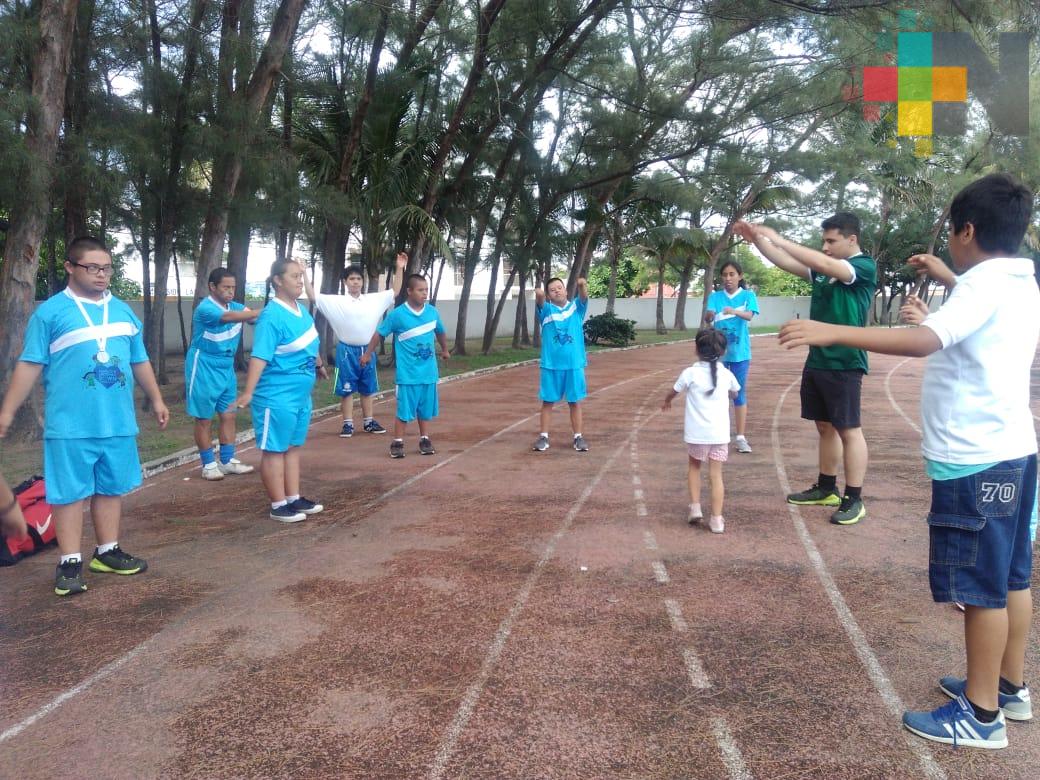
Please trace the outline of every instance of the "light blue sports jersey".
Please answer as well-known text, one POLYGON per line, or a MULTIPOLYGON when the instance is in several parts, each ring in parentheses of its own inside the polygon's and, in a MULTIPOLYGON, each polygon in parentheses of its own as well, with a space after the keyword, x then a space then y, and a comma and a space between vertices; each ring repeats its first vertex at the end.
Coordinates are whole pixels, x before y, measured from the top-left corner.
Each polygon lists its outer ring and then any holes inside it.
POLYGON ((207 356, 233 358, 240 340, 243 324, 239 322, 222 322, 221 317, 228 311, 242 311, 246 307, 242 304, 232 300, 226 309, 211 297, 207 297, 200 302, 193 315, 191 348, 198 350, 207 356))
POLYGON ((32 315, 28 324, 20 360, 43 365, 42 379, 45 395, 45 438, 58 439, 102 438, 137 435, 138 431, 134 408, 132 364, 147 362, 148 358, 143 341, 141 324, 128 305, 107 292, 101 301, 78 298, 91 322, 88 326, 70 290, 66 289, 41 304, 32 315), (100 360, 98 337, 104 337, 107 361, 100 360), (108 302, 108 326, 103 326, 104 301, 108 302))
POLYGON ((436 356, 437 348, 435 334, 444 334, 445 330, 438 312, 431 304, 425 304, 419 314, 412 310, 406 302, 392 310, 378 327, 377 332, 385 338, 392 334, 396 335, 395 359, 396 365, 396 384, 406 385, 419 384, 432 384, 438 381, 439 374, 436 356))
POLYGON ((253 401, 265 407, 294 409, 309 401, 311 392, 316 379, 315 371, 319 345, 319 337, 312 317, 305 307, 297 305, 295 310, 277 298, 272 298, 264 308, 257 321, 251 355, 267 362, 253 395, 253 401))
POLYGON ((759 310, 755 293, 747 289, 740 289, 731 298, 724 289, 715 291, 708 297, 707 309, 715 312, 714 327, 724 333, 727 338, 727 351, 724 357, 725 362, 739 362, 751 360, 751 350, 749 334, 749 321, 735 315, 725 315, 721 313, 727 306, 742 311, 750 311, 757 314, 759 310))
POLYGON ((588 308, 588 299, 583 300, 579 297, 560 307, 547 300, 540 306, 536 306, 536 316, 541 323, 541 368, 556 370, 570 370, 584 367, 587 362, 583 324, 588 308))

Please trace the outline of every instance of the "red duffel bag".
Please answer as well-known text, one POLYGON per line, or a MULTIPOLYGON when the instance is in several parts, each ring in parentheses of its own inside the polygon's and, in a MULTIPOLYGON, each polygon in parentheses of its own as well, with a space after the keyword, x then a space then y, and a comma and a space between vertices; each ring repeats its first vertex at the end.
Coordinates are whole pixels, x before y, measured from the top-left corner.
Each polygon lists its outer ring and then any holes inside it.
POLYGON ((45 483, 42 476, 34 476, 13 489, 26 521, 28 533, 24 538, 3 538, 0 544, 0 566, 12 565, 25 556, 33 554, 56 542, 56 535, 51 513, 51 506, 45 501, 45 483))

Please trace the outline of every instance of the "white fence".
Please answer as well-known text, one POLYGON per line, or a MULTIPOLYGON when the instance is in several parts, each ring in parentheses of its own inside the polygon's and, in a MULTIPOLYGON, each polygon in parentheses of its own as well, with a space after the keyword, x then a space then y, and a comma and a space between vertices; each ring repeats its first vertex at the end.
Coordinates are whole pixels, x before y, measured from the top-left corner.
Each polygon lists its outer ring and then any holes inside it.
MULTIPOLYGON (((777 326, 797 316, 808 318, 809 297, 758 297, 761 314, 753 321, 752 326, 777 326)), ((615 314, 619 317, 635 320, 637 330, 653 329, 656 324, 656 299, 616 299, 615 314)), ((165 347, 169 353, 178 353, 182 350, 177 299, 169 299, 166 304, 165 331, 165 347)), ((479 338, 483 335, 486 313, 486 300, 472 300, 468 303, 466 338, 479 338)), ((459 301, 440 301, 437 306, 450 338, 454 338, 459 307, 459 301)), ((516 300, 505 302, 498 330, 498 336, 511 336, 515 315, 516 300)), ((700 319, 701 299, 687 299, 685 317, 688 328, 695 328, 700 319)), ((664 316, 666 327, 671 331, 678 299, 666 299, 664 303, 664 316)), ((181 299, 180 306, 189 340, 191 335, 191 298, 181 299)), ((606 299, 590 299, 589 315, 604 313, 606 307, 606 299)), ((247 326, 244 330, 244 344, 247 349, 251 347, 252 329, 247 326)), ((142 301, 136 300, 129 303, 140 318, 142 309, 142 301)), ((528 300, 529 325, 533 318, 533 301, 528 300)), ((249 304, 253 308, 260 308, 258 304, 249 304)))

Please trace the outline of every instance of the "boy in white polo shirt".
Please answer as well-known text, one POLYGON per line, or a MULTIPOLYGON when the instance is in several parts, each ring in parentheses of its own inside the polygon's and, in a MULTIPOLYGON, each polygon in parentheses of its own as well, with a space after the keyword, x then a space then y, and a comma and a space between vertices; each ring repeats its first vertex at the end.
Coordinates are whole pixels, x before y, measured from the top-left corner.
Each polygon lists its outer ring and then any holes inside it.
POLYGON ((392 288, 381 292, 363 294, 364 282, 363 269, 356 265, 348 266, 343 273, 347 295, 317 294, 315 302, 318 310, 325 317, 338 339, 336 352, 337 380, 334 392, 341 397, 341 410, 343 421, 340 437, 349 438, 354 434, 353 411, 353 393, 359 392, 363 418, 363 431, 382 435, 386 431, 373 417, 374 396, 379 390, 375 360, 362 367, 359 360, 386 311, 392 307, 400 290, 408 256, 398 252, 392 288))
MULTIPOLYGON (((902 723, 911 731, 929 740, 968 747, 1001 748, 1007 745, 1005 718, 1028 721, 1032 716, 1030 696, 1024 681, 1024 661, 1032 610, 1030 589, 1032 554, 1029 528, 1037 481, 1037 442, 1029 403, 1030 373, 1040 331, 1040 299, 1031 259, 1016 257, 1031 216, 1033 194, 1008 174, 991 174, 967 186, 951 201, 949 251, 955 269, 961 273, 947 303, 915 328, 898 330, 850 328, 809 321, 791 321, 782 328, 779 341, 786 346, 842 344, 885 354, 929 357, 921 394, 923 433, 922 450, 932 485, 929 577, 934 600, 941 602, 959 601, 965 605, 966 678, 943 676, 938 687, 954 700, 931 712, 905 712, 902 723)), ((910 262, 925 269, 937 266, 937 257, 917 256, 910 262)))

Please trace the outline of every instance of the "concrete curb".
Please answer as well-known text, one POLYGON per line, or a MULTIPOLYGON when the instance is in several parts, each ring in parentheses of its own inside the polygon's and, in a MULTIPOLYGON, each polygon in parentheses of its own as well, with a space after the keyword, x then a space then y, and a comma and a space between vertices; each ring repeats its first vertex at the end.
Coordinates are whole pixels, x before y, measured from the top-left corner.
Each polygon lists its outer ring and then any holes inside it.
MULTIPOLYGON (((193 446, 147 462, 142 465, 142 478, 147 479, 195 461, 198 457, 198 449, 193 446)), ((487 367, 445 377, 439 379, 438 384, 443 384, 475 378, 496 373, 504 370, 538 364, 539 357, 527 360, 487 367)), ((642 344, 599 351, 591 353, 590 357, 607 352, 627 351, 644 349, 693 341, 691 337, 650 344, 642 344)), ((338 411, 339 404, 335 403, 312 410, 312 423, 338 411)), ((251 428, 240 432, 236 436, 236 444, 255 440, 255 431, 251 428)), ((392 396, 396 390, 388 389, 374 394, 374 400, 380 401, 392 396)), ((773 334, 754 334, 758 335, 775 335, 773 334)))

